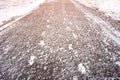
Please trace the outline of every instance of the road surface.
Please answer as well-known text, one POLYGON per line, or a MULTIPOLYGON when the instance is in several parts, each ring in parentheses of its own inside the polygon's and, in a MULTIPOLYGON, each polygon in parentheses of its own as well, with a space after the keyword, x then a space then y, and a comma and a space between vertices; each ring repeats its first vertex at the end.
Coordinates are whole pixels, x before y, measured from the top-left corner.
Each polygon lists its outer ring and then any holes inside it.
MULTIPOLYGON (((118 29, 113 27, 113 23, 111 23, 104 18, 104 19, 98 14, 96 14, 84 6, 73 0, 52 0, 54 1, 49 1, 41 5, 35 10, 31 13, 15 23, 11 25, 7 28, 4 30, 0 32, 0 80, 93 80, 94 78, 97 80, 109 78, 116 78, 116 79, 120 77, 120 33, 118 29)), ((114 27, 119 27, 119 23, 114 27)))

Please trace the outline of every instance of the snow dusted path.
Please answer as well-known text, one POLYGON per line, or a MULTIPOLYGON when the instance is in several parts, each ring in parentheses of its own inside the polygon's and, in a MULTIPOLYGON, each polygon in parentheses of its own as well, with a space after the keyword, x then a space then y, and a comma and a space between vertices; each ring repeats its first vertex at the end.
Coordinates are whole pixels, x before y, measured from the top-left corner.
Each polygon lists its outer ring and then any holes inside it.
POLYGON ((89 79, 94 80, 91 78, 104 79, 109 77, 112 78, 116 78, 120 77, 120 34, 118 30, 113 29, 111 24, 106 23, 105 21, 86 10, 86 9, 72 0, 53 0, 43 4, 37 9, 33 11, 33 12, 17 22, 12 25, 8 28, 0 32, 0 79, 3 80, 83 80, 91 80, 89 79))
MULTIPOLYGON (((80 11, 84 13, 88 20, 92 22, 93 25, 97 24, 101 26, 102 27, 100 27, 103 32, 103 35, 108 36, 106 37, 110 37, 108 38, 114 41, 115 44, 116 42, 116 45, 120 46, 120 32, 117 30, 115 30, 114 26, 111 25, 108 21, 104 21, 103 19, 99 17, 94 15, 88 11, 76 2, 72 0, 70 0, 74 3, 72 4, 76 4, 75 5, 80 11)), ((120 27, 119 25, 118 27, 120 27)))

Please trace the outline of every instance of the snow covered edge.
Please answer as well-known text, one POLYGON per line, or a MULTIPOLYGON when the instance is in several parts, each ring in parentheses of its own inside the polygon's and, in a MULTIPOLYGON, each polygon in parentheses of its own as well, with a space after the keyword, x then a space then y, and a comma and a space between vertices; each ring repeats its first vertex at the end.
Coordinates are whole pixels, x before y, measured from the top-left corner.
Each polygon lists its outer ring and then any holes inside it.
POLYGON ((74 0, 84 5, 93 9, 97 9, 102 12, 107 16, 110 17, 115 20, 120 20, 120 7, 119 3, 120 5, 120 0, 74 0))
POLYGON ((12 24, 24 17, 30 13, 32 13, 30 12, 36 8, 36 7, 45 2, 45 0, 38 0, 36 1, 31 4, 30 3, 23 6, 22 6, 11 7, 6 9, 1 9, 0 12, 1 15, 0 16, 1 17, 0 21, 0 25, 4 24, 3 21, 9 21, 12 17, 17 16, 21 16, 16 19, 8 23, 3 26, 0 27, 0 31, 1 31, 8 27, 12 24))

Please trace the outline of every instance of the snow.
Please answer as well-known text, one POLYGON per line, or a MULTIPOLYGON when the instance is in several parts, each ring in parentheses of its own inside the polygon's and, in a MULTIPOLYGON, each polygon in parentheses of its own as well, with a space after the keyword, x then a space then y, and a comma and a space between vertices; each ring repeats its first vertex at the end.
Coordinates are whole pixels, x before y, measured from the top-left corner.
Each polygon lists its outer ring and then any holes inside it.
POLYGON ((120 67, 120 61, 118 61, 116 62, 114 63, 120 67))
POLYGON ((66 30, 71 31, 71 28, 67 26, 66 29, 66 30))
POLYGON ((72 45, 73 44, 69 44, 68 48, 69 50, 73 50, 72 45))
POLYGON ((44 66, 44 70, 47 70, 47 66, 44 66))
POLYGON ((78 80, 78 77, 77 76, 73 76, 73 80, 78 80))
POLYGON ((51 27, 49 26, 51 25, 47 25, 47 28, 51 27))
POLYGON ((113 0, 115 1, 111 0, 107 0, 109 1, 105 1, 101 4, 103 5, 99 5, 99 10, 105 12, 105 14, 112 17, 112 18, 120 20, 120 0, 113 0))
POLYGON ((7 54, 9 52, 10 48, 10 47, 11 46, 7 45, 4 50, 5 51, 4 54, 7 54))
POLYGON ((0 24, 3 24, 3 22, 0 22, 0 24))
POLYGON ((74 33, 72 33, 73 37, 76 39, 77 39, 77 35, 74 33))
POLYGON ((120 5, 120 0, 75 0, 87 6, 88 7, 95 9, 99 9, 97 10, 104 12, 106 16, 110 16, 112 18, 116 20, 120 20, 120 7, 119 3, 120 5))
POLYGON ((84 9, 81 8, 77 3, 73 2, 76 6, 77 7, 81 10, 79 11, 82 11, 85 15, 88 20, 92 22, 92 24, 99 24, 101 27, 102 32, 106 39, 107 38, 108 38, 114 42, 114 44, 120 46, 120 32, 114 29, 114 28, 110 23, 105 21, 99 17, 94 15, 88 11, 84 9))
POLYGON ((56 0, 48 0, 48 2, 54 2, 56 0))
POLYGON ((44 30, 41 35, 41 36, 45 35, 46 32, 44 30))
POLYGON ((44 0, 23 0, 25 1, 12 0, 6 1, 8 0, 4 1, 0 1, 1 2, 0 7, 0 25, 4 24, 3 23, 3 21, 7 21, 11 19, 12 17, 16 16, 20 16, 30 12, 31 11, 40 4, 46 1, 44 0))
POLYGON ((39 44, 41 46, 45 46, 45 43, 42 39, 39 44))
POLYGON ((32 65, 33 65, 34 61, 36 57, 33 55, 30 57, 29 64, 32 65))
MULTIPOLYGON (((13 21, 8 23, 5 25, 1 27, 0 26, 0 31, 1 31, 6 28, 8 27, 12 27, 9 25, 11 25, 24 17, 26 15, 22 16, 18 18, 13 21)), ((1 24, 0 23, 0 25, 1 25, 1 24)))
POLYGON ((65 49, 63 48, 62 46, 59 50, 61 51, 65 49))
POLYGON ((82 74, 86 74, 86 70, 83 64, 81 63, 79 64, 78 65, 78 71, 82 73, 82 74))
POLYGON ((49 23, 50 21, 48 18, 47 22, 49 23))

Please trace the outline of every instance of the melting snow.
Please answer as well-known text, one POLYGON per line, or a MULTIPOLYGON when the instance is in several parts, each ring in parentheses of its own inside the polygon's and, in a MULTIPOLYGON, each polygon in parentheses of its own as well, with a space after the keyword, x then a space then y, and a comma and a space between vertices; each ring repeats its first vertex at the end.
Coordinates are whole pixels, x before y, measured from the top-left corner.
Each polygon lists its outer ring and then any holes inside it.
POLYGON ((82 74, 86 74, 86 70, 83 64, 81 63, 79 64, 78 65, 78 71, 82 73, 82 74))
POLYGON ((33 64, 36 57, 32 55, 30 58, 29 63, 31 66, 33 64))

